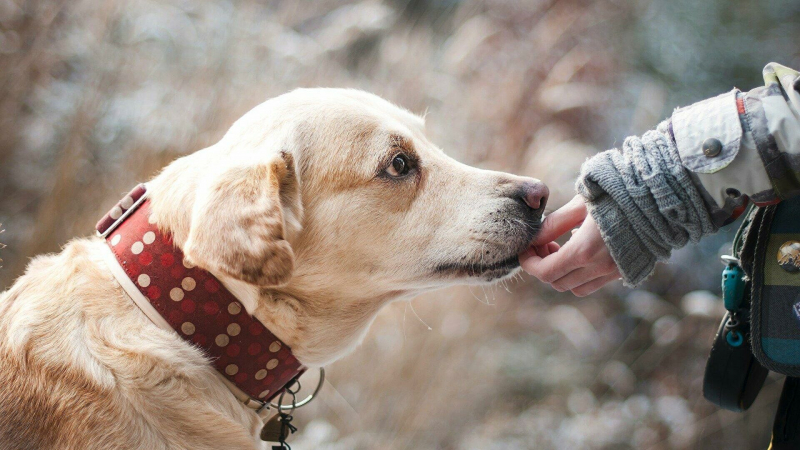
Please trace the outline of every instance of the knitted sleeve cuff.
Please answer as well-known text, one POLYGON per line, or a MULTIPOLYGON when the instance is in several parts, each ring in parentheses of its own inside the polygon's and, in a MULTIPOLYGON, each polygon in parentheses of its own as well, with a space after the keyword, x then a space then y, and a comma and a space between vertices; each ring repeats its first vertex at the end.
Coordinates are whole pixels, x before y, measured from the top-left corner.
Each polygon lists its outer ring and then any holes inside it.
POLYGON ((634 286, 645 280, 653 271, 657 261, 666 261, 674 250, 714 232, 719 228, 711 221, 706 204, 683 165, 674 144, 662 126, 639 137, 631 136, 625 140, 621 149, 609 150, 596 155, 584 163, 576 186, 598 226, 602 236, 627 285, 634 286))
POLYGON ((623 282, 626 286, 634 287, 646 280, 652 273, 658 260, 656 256, 649 252, 639 237, 631 224, 625 217, 622 210, 612 198, 606 195, 587 203, 588 210, 597 224, 603 239, 622 276, 623 282))

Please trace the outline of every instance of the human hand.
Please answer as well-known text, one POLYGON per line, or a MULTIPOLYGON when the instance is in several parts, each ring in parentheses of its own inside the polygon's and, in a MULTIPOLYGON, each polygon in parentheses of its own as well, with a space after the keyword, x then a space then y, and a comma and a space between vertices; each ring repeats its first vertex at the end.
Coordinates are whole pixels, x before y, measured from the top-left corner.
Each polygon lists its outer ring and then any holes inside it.
POLYGON ((547 216, 539 233, 529 249, 520 255, 520 263, 524 271, 549 284, 559 292, 570 291, 576 296, 581 297, 591 294, 606 284, 621 278, 619 270, 603 240, 596 223, 588 212, 581 196, 576 196, 569 203, 547 216), (570 230, 574 230, 571 238, 561 247, 553 241, 570 230))

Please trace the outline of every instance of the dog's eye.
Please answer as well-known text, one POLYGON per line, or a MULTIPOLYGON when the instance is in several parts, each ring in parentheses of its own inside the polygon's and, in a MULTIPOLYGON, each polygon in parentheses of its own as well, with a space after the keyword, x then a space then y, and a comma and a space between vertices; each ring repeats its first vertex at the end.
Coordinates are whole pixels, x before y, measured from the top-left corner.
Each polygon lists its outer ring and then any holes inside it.
POLYGON ((390 176, 395 177, 400 177, 406 175, 410 170, 410 165, 409 160, 407 156, 403 154, 397 154, 393 159, 386 171, 390 176))

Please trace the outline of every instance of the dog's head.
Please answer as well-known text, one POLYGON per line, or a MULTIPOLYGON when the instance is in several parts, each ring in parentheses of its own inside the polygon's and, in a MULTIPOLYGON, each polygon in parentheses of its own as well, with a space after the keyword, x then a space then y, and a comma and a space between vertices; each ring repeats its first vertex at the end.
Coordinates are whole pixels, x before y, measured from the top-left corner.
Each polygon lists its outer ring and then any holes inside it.
POLYGON ((330 320, 349 325, 337 332, 343 336, 362 333, 379 307, 393 299, 451 284, 491 282, 513 274, 519 267, 517 255, 527 247, 539 229, 548 191, 538 180, 469 167, 450 158, 426 138, 423 119, 370 94, 352 90, 328 89, 301 89, 267 101, 238 120, 218 144, 175 162, 154 181, 154 212, 160 225, 172 232, 189 260, 217 275, 256 288, 259 300, 289 299, 289 312, 270 311, 282 317, 294 314, 295 329, 313 327, 297 323, 300 315, 322 328, 331 328, 330 320))

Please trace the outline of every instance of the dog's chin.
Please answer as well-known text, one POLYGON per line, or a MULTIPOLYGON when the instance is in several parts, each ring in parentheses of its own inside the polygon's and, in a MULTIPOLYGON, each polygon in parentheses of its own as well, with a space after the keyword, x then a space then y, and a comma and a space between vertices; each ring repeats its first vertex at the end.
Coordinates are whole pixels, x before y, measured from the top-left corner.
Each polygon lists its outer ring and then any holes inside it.
MULTIPOLYGON (((464 256, 462 260, 441 262, 433 266, 432 276, 449 284, 453 282, 471 284, 481 284, 495 282, 514 275, 520 270, 519 254, 527 249, 541 228, 541 220, 536 221, 526 221, 524 228, 511 230, 511 232, 503 238, 504 244, 501 248, 496 248, 492 250, 464 256)), ((480 250, 485 250, 482 246, 480 250)))
POLYGON ((441 264, 435 267, 434 272, 441 277, 463 279, 468 282, 491 283, 510 276, 517 272, 520 267, 518 254, 514 254, 503 260, 491 263, 481 262, 470 262, 448 263, 441 264))

